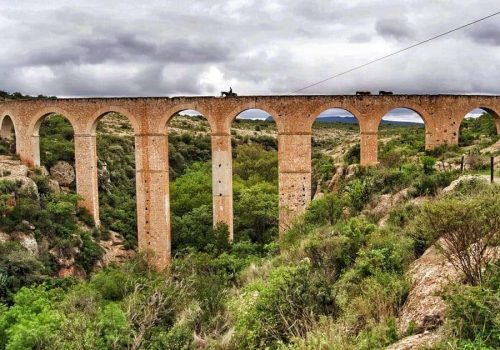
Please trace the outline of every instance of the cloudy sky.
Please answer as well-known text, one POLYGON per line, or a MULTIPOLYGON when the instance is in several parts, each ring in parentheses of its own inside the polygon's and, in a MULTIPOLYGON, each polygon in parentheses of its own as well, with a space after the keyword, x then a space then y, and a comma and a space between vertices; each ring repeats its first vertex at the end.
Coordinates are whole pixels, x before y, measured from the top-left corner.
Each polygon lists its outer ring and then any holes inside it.
MULTIPOLYGON (((398 1, 376 0, 281 0, 251 1, 232 0, 146 1, 108 0, 62 1, 0 0, 0 90, 61 96, 136 96, 215 95, 230 85, 238 94, 285 94, 311 83, 465 23, 500 10, 499 0, 418 0, 398 1)), ((305 91, 312 94, 349 94, 359 90, 389 90, 401 93, 500 93, 500 15, 426 45, 305 91)))

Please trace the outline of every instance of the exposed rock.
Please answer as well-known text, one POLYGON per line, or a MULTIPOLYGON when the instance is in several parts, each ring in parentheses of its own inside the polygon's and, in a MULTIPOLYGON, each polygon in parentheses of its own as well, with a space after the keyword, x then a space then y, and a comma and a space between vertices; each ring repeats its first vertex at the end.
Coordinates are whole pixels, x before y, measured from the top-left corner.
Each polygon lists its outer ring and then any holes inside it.
POLYGON ((72 266, 60 268, 58 272, 58 277, 62 278, 69 277, 74 277, 78 279, 85 279, 87 275, 84 269, 80 267, 73 265, 72 266))
POLYGON ((359 165, 357 164, 352 164, 348 166, 346 170, 346 179, 350 179, 354 177, 359 171, 359 165))
POLYGON ((15 160, 8 156, 4 155, 0 155, 0 177, 11 176, 28 176, 28 167, 21 164, 20 160, 15 160))
POLYGON ((66 187, 71 185, 75 179, 75 172, 73 166, 67 162, 63 161, 58 161, 55 165, 50 168, 50 175, 57 181, 60 186, 66 187))
POLYGON ((340 183, 340 181, 345 172, 345 168, 342 166, 337 166, 334 174, 328 184, 328 187, 330 191, 335 191, 340 183))
POLYGON ((110 235, 111 235, 110 239, 105 241, 98 242, 105 251, 101 259, 101 264, 96 268, 104 267, 112 263, 121 263, 131 259, 135 254, 134 250, 128 250, 124 248, 124 242, 122 237, 118 233, 111 231, 110 235))
POLYGON ((441 193, 446 193, 453 192, 461 183, 474 181, 478 181, 487 183, 488 181, 488 176, 478 175, 465 175, 461 176, 457 179, 453 181, 446 187, 442 189, 441 193))
POLYGON ((444 339, 446 337, 442 331, 436 332, 426 332, 419 334, 413 335, 402 339, 386 348, 386 350, 415 350, 424 348, 436 343, 444 339))
POLYGON ((38 244, 35 238, 33 233, 17 232, 12 232, 11 237, 17 241, 26 249, 32 254, 34 255, 38 255, 39 250, 38 248, 38 244))
POLYGON ((404 189, 394 194, 388 194, 380 195, 376 200, 371 203, 372 207, 366 210, 367 213, 371 215, 377 216, 382 218, 379 223, 381 225, 385 224, 388 218, 384 216, 396 205, 403 200, 407 198, 409 193, 409 189, 404 189))
POLYGON ((52 179, 49 179, 48 184, 48 186, 52 193, 59 194, 61 191, 59 184, 56 180, 52 179))
MULTIPOLYGON (((420 333, 427 330, 432 330, 438 328, 443 322, 446 309, 446 305, 443 299, 439 295, 447 285, 460 279, 460 272, 456 270, 438 250, 437 245, 433 245, 418 259, 413 264, 409 271, 411 285, 410 292, 399 314, 398 321, 398 331, 403 334, 406 333, 410 325, 413 327, 415 332, 420 333)), ((442 244, 440 240, 437 244, 442 244)))
POLYGON ((38 188, 36 184, 31 178, 24 176, 8 176, 3 178, 10 181, 16 182, 20 184, 20 190, 24 192, 24 194, 33 198, 38 199, 39 199, 39 197, 38 188))
POLYGON ((107 190, 109 186, 111 183, 110 173, 107 167, 107 163, 99 160, 98 165, 98 180, 99 188, 106 190, 107 190))
POLYGON ((2 231, 0 231, 0 244, 5 243, 6 243, 6 242, 11 240, 11 236, 8 234, 2 231))
POLYGON ((35 230, 36 227, 28 221, 26 220, 22 220, 21 223, 25 228, 31 230, 35 230))

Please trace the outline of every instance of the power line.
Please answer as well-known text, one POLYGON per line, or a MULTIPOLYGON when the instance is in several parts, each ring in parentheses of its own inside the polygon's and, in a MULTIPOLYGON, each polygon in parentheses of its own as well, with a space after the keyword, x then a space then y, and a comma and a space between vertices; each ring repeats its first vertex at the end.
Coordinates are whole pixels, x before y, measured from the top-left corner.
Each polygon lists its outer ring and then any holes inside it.
POLYGON ((293 94, 307 89, 338 77, 349 73, 372 64, 411 49, 439 38, 477 23, 500 14, 500 11, 489 15, 468 23, 448 31, 432 37, 399 50, 391 53, 368 62, 354 67, 350 69, 334 75, 325 79, 316 82, 291 92, 293 94))

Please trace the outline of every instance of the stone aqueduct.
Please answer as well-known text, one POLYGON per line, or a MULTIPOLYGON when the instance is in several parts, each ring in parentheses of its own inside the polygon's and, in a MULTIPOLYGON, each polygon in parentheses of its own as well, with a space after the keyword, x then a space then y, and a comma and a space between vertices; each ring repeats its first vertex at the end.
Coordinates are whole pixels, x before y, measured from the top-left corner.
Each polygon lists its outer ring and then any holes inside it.
POLYGON ((418 113, 425 122, 425 141, 427 150, 440 145, 457 143, 459 127, 464 116, 473 109, 481 108, 495 115, 497 128, 500 132, 500 96, 456 95, 398 95, 380 96, 321 95, 317 96, 251 96, 223 98, 207 97, 143 98, 92 98, 8 101, 0 102, 0 136, 5 137, 14 129, 16 136, 16 151, 23 162, 31 166, 40 164, 39 137, 39 127, 45 116, 54 113, 62 114, 70 121, 74 129, 75 145, 76 189, 83 199, 80 204, 87 209, 99 224, 96 142, 96 125, 98 120, 109 112, 119 112, 129 119, 135 131, 136 185, 139 250, 153 253, 153 263, 160 268, 167 266, 170 260, 169 168, 168 163, 168 121, 182 110, 196 110, 205 116, 211 126, 212 154, 213 206, 214 223, 223 222, 227 224, 232 238, 233 217, 231 131, 231 124, 238 114, 249 109, 260 109, 269 113, 277 123, 279 151, 279 220, 281 229, 286 228, 296 215, 304 211, 311 199, 311 135, 313 122, 320 113, 330 108, 342 108, 352 113, 357 119, 360 127, 361 165, 372 165, 377 163, 377 137, 378 127, 383 116, 394 108, 408 108, 418 113))

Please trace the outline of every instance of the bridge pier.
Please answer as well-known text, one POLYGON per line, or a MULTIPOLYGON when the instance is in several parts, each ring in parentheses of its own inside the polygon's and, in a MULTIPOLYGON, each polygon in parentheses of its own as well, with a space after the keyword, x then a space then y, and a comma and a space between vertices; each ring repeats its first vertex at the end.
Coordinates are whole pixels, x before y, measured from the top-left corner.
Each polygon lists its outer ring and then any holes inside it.
POLYGON ((282 132, 278 134, 278 155, 279 187, 279 231, 282 233, 293 225, 294 219, 305 211, 311 200, 311 132, 297 133, 288 133, 282 132))
POLYGON ((230 133, 212 134, 211 138, 212 144, 212 181, 213 203, 213 220, 214 226, 221 222, 227 225, 229 233, 229 241, 233 241, 233 200, 232 177, 232 161, 231 138, 230 133))
POLYGON ((96 146, 96 138, 95 134, 74 134, 75 156, 76 190, 83 199, 79 203, 80 206, 86 209, 93 218, 96 225, 98 228, 100 225, 99 211, 98 188, 97 161, 96 146))
POLYGON ((141 134, 135 136, 136 158, 136 189, 138 237, 139 251, 144 252, 148 261, 160 271, 170 264, 171 254, 171 238, 169 192, 168 149, 168 136, 164 134, 141 134))
POLYGON ((370 166, 378 164, 378 131, 360 131, 360 165, 365 166, 370 166))

